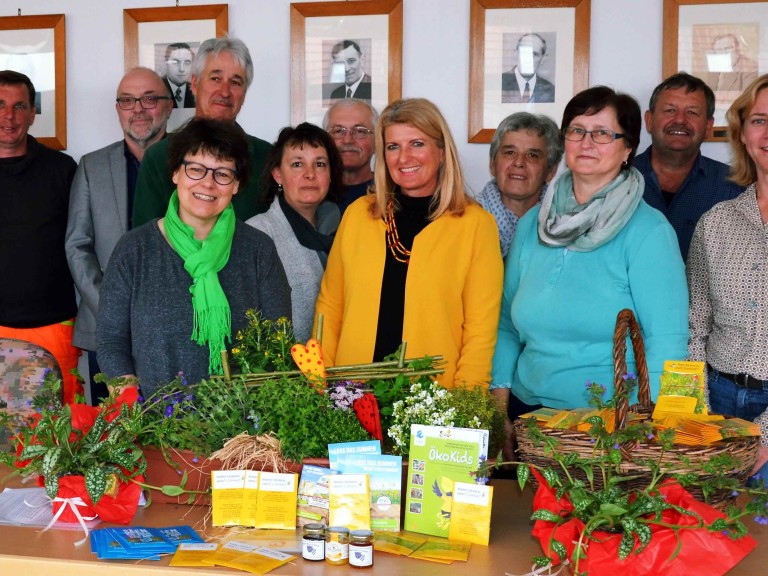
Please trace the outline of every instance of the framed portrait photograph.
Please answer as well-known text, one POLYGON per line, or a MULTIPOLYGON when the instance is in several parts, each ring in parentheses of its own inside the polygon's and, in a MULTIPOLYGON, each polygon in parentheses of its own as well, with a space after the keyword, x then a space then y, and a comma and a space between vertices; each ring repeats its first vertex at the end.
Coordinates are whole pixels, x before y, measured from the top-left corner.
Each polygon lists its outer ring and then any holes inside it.
POLYGON ((663 61, 663 74, 665 78, 679 71, 685 71, 704 80, 714 91, 716 101, 713 131, 708 141, 724 141, 727 137, 727 125, 725 114, 732 103, 759 75, 768 71, 768 2, 755 0, 664 0, 663 61))
POLYGON ((0 17, 0 70, 12 70, 28 75, 35 88, 35 120, 28 132, 40 142, 51 148, 61 150, 67 148, 66 99, 66 57, 65 16, 61 14, 50 15, 0 17))
POLYGON ((470 0, 469 143, 489 143, 497 125, 509 114, 520 111, 550 115, 558 124, 566 104, 575 93, 588 87, 590 24, 590 0, 470 0))
POLYGON ((304 121, 320 125, 327 109, 336 99, 353 98, 364 100, 381 111, 389 102, 401 98, 402 38, 402 0, 362 0, 353 2, 315 2, 291 4, 291 123, 295 125, 304 121))
POLYGON ((196 102, 191 89, 192 61, 201 43, 207 39, 226 35, 228 31, 228 6, 223 4, 181 7, 134 9, 124 9, 125 67, 126 71, 137 66, 143 66, 153 69, 163 78, 173 99, 173 110, 168 128, 174 128, 194 115, 196 102))

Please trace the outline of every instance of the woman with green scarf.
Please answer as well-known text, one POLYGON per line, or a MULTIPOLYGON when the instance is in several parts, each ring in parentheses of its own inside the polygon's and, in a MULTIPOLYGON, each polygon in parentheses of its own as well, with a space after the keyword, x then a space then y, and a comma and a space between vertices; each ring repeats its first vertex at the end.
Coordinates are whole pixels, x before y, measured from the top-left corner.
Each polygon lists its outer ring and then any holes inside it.
POLYGON ((577 94, 565 107, 561 130, 564 138, 567 169, 549 186, 539 207, 532 208, 520 221, 506 262, 505 280, 498 338, 493 363, 491 388, 504 405, 509 400, 508 414, 512 419, 534 407, 574 408, 587 405, 585 382, 596 382, 611 390, 613 379, 612 343, 617 313, 625 307, 635 311, 645 343, 652 393, 656 397, 664 359, 686 359, 688 335, 688 301, 684 265, 673 229, 662 214, 643 202, 644 179, 631 164, 640 139, 641 119, 639 106, 633 98, 599 85, 577 94))
POLYGON ((235 124, 195 118, 170 137, 168 158, 176 187, 165 215, 126 234, 115 248, 101 287, 97 329, 98 363, 107 376, 136 378, 145 397, 182 372, 188 381, 195 382, 222 371, 221 351, 230 346, 232 334, 246 325, 245 310, 252 308, 260 310, 265 318, 291 317, 290 290, 273 242, 268 236, 236 220, 231 203, 233 197, 249 178, 248 145, 244 132, 235 124))

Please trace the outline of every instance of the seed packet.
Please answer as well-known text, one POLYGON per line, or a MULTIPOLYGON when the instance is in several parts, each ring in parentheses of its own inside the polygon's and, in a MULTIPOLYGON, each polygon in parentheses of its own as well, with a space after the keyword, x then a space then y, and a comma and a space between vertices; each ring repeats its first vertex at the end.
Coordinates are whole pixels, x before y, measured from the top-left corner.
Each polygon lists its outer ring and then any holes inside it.
POLYGON ((285 474, 268 472, 261 472, 259 476, 259 487, 257 495, 257 507, 253 525, 258 528, 287 529, 294 529, 296 525, 296 516, 298 476, 292 473, 285 474))
POLYGON ((487 546, 489 541, 493 490, 493 486, 456 482, 454 486, 452 514, 448 537, 450 541, 460 541, 479 544, 487 546))
POLYGON ((217 550, 218 546, 216 543, 194 543, 181 543, 178 547, 176 552, 169 562, 169 566, 181 566, 192 567, 211 566, 202 560, 209 557, 217 550))
POLYGON ((213 526, 239 525, 243 504, 243 497, 245 478, 245 470, 213 470, 212 475, 212 522, 213 526))

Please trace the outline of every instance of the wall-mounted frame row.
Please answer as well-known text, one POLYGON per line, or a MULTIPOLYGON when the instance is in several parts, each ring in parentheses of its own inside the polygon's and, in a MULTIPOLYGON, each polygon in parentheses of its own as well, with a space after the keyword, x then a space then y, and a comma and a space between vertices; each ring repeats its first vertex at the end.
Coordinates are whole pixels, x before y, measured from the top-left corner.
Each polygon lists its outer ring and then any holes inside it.
MULTIPOLYGON (((559 118, 572 95, 588 86, 591 0, 470 0, 470 48, 468 125, 470 142, 489 142, 498 123, 511 112, 526 110, 559 118)), ((360 0, 292 3, 290 9, 291 37, 291 123, 305 121, 320 124, 328 107, 336 99, 351 96, 364 99, 380 110, 402 94, 403 0, 360 0)), ((759 0, 664 0, 663 76, 683 69, 704 79, 716 93, 715 127, 711 140, 725 140, 725 110, 751 80, 768 70, 768 2, 759 0)), ((202 39, 228 34, 228 8, 226 4, 124 10, 125 69, 139 65, 150 67, 164 77, 175 98, 174 115, 180 120, 194 114, 194 98, 189 88, 190 62, 202 39)), ((0 17, 0 69, 14 69, 28 74, 35 84, 37 116, 30 132, 49 147, 66 149, 66 58, 65 15, 55 15, 0 17)))

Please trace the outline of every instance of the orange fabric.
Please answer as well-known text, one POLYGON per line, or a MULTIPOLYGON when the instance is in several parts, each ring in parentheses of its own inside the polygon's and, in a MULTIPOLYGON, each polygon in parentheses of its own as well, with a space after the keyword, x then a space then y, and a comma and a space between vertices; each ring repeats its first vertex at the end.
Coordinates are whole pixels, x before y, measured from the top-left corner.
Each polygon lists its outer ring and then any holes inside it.
POLYGON ((84 394, 83 386, 71 372, 71 370, 77 368, 78 360, 81 351, 72 345, 72 335, 74 327, 74 320, 41 327, 23 329, 0 326, 0 338, 12 338, 29 342, 36 344, 46 349, 56 358, 63 376, 63 403, 73 403, 76 394, 84 394))

